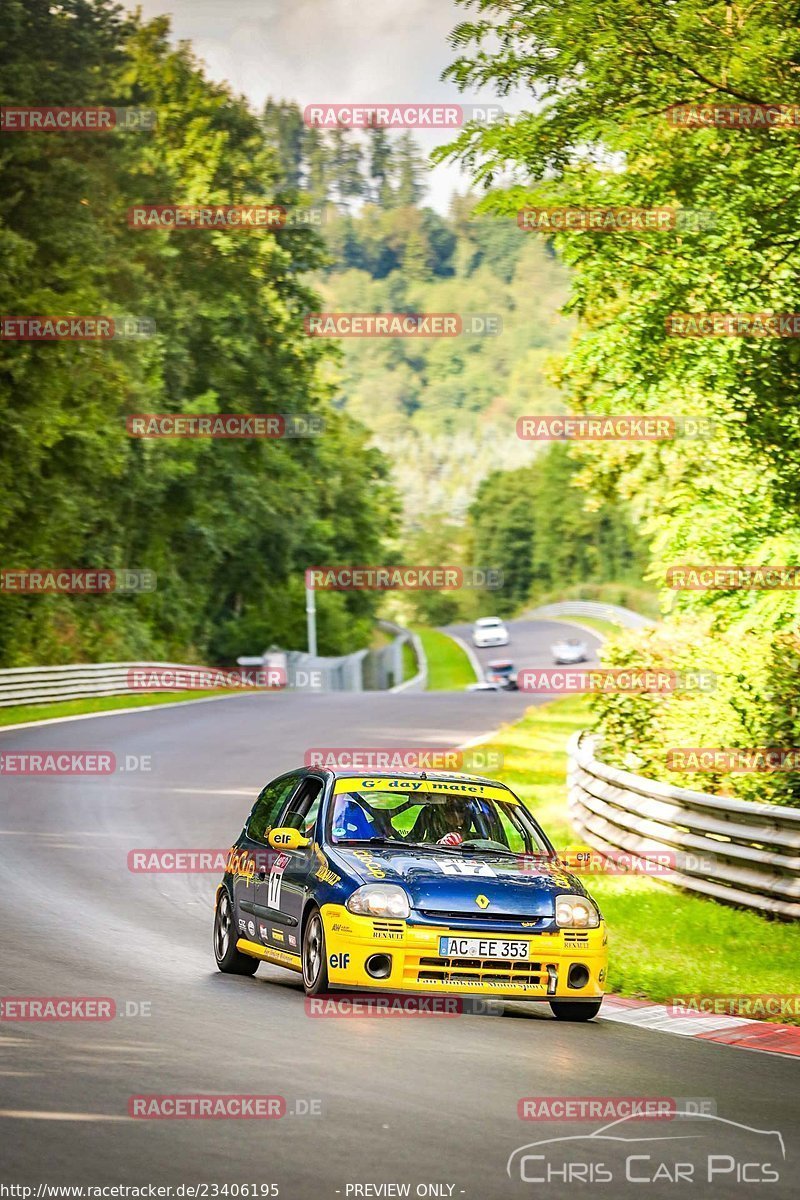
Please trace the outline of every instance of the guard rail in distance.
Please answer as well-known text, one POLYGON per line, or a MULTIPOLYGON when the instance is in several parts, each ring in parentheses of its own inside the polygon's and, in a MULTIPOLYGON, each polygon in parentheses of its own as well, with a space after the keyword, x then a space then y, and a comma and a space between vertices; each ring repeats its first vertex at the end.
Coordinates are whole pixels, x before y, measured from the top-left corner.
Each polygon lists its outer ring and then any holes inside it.
POLYGON ((570 819, 590 846, 611 858, 620 852, 650 857, 667 852, 675 856, 675 871, 670 880, 702 895, 789 919, 800 917, 800 809, 710 795, 645 778, 602 762, 596 756, 598 738, 584 732, 573 736, 568 747, 568 792, 570 819))
POLYGON ((651 619, 624 607, 598 602, 575 600, 567 600, 540 607, 526 614, 529 617, 551 617, 584 616, 604 620, 628 628, 643 628, 655 624, 651 619))
MULTIPOLYGON (((419 639, 408 630, 386 623, 387 632, 396 634, 392 642, 374 651, 363 650, 337 658, 312 657, 301 652, 286 652, 289 687, 294 686, 300 669, 306 673, 306 688, 309 673, 314 672, 315 686, 324 691, 361 691, 366 687, 378 690, 420 690, 425 688, 427 665, 419 639), (419 670, 411 680, 398 684, 403 672, 402 645, 405 640, 412 642, 419 670)), ((202 671, 204 667, 162 662, 118 662, 0 669, 0 707, 56 702, 116 695, 143 694, 143 688, 131 686, 129 674, 133 671, 152 670, 161 672, 169 670, 202 671)), ((184 689, 161 687, 153 690, 179 692, 184 689)), ((264 658, 252 659, 252 663, 261 663, 270 652, 265 652, 264 658)))
MULTIPOLYGON (((34 704, 113 695, 142 694, 142 689, 130 685, 129 672, 145 670, 170 670, 197 671, 202 667, 160 662, 121 662, 107 663, 14 668, 0 670, 0 707, 24 704, 34 704)), ((164 688, 159 690, 181 690, 164 688)))

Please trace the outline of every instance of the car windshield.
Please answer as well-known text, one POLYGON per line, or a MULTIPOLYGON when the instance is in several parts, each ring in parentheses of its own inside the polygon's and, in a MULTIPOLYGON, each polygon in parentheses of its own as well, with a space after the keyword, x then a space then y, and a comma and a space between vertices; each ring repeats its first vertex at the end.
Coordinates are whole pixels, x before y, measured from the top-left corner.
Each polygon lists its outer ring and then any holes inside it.
POLYGON ((481 619, 476 622, 477 628, 491 628, 498 627, 502 624, 499 619, 481 619))
POLYGON ((501 853, 552 856, 552 851, 543 835, 521 804, 509 795, 508 803, 485 795, 473 796, 459 794, 370 789, 344 792, 335 795, 331 820, 331 836, 335 844, 374 842, 419 847, 450 847, 453 853, 465 854, 472 850, 501 853))
POLYGON ((488 669, 491 674, 496 675, 507 675, 512 673, 513 669, 512 664, 490 664, 488 669))

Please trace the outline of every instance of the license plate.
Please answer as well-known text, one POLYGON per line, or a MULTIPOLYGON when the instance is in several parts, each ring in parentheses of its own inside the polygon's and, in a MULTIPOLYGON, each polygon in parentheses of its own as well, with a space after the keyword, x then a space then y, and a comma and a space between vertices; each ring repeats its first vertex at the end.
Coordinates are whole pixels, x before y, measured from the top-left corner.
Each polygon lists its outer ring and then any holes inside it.
POLYGON ((530 959, 530 943, 522 940, 468 938, 449 936, 442 936, 439 940, 439 956, 445 957, 524 959, 530 959))

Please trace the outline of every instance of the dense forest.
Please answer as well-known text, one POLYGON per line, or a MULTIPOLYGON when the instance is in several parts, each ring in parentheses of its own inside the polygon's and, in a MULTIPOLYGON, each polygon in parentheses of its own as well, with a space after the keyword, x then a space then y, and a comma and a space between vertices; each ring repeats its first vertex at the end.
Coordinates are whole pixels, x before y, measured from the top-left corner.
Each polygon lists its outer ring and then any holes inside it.
MULTIPOLYGON (((303 570, 316 562, 381 560, 397 509, 380 453, 367 445, 367 433, 337 407, 319 368, 331 345, 304 336, 302 315, 318 304, 306 281, 324 257, 321 241, 309 230, 140 232, 126 225, 127 208, 136 203, 223 203, 284 201, 279 164, 257 116, 223 86, 210 83, 187 47, 171 48, 166 17, 145 24, 114 6, 89 0, 7 0, 1 34, 2 104, 132 106, 155 110, 158 122, 150 131, 4 133, 0 179, 0 307, 7 314, 134 316, 155 325, 154 336, 108 341, 0 342, 0 562, 4 568, 90 567, 147 569, 157 574, 157 590, 143 595, 0 595, 0 661, 5 665, 132 658, 227 659, 275 643, 300 646, 304 642, 303 570), (313 413, 324 421, 324 436, 266 441, 145 441, 128 438, 125 421, 131 412, 313 413)), ((353 648, 369 641, 376 596, 362 593, 328 595, 320 613, 320 649, 353 648)))

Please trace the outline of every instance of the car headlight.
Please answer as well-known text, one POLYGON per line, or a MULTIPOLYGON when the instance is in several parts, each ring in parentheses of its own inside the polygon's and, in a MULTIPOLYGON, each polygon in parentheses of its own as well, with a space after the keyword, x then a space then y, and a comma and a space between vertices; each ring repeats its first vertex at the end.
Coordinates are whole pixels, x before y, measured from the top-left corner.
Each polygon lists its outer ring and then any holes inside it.
POLYGON ((362 885, 350 895, 345 906, 351 913, 374 917, 407 918, 410 914, 409 898, 403 888, 394 884, 375 884, 362 885))
POLYGON ((566 928, 595 928, 599 926, 599 913, 593 902, 586 897, 573 894, 557 895, 555 907, 556 922, 559 927, 566 928))

